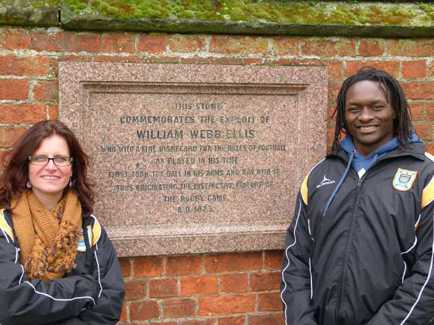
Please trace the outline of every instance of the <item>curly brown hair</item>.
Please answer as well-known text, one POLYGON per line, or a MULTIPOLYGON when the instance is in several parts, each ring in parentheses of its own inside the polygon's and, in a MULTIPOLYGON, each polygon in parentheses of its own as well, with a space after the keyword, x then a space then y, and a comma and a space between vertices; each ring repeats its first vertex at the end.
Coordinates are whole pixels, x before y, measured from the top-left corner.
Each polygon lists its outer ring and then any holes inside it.
POLYGON ((0 207, 5 208, 10 208, 11 200, 25 191, 28 178, 28 168, 29 164, 28 157, 32 155, 39 147, 43 140, 55 134, 64 138, 67 142, 71 157, 73 157, 72 170, 71 187, 77 194, 83 210, 86 213, 93 213, 94 197, 93 185, 90 182, 87 176, 87 172, 89 164, 89 157, 83 150, 78 140, 72 131, 63 123, 57 120, 48 120, 36 123, 21 136, 16 143, 13 150, 6 156, 6 163, 3 173, 0 177, 0 207))

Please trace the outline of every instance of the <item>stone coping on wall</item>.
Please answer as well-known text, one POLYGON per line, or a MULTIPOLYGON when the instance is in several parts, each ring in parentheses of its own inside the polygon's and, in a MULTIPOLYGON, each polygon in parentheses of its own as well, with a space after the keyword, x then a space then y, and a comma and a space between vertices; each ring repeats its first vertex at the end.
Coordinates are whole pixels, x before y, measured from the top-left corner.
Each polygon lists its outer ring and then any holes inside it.
POLYGON ((378 1, 374 2, 356 1, 319 1, 247 0, 243 1, 235 0, 126 0, 122 1, 110 0, 89 1, 85 0, 0 0, 0 25, 10 25, 40 27, 56 26, 68 30, 132 31, 157 32, 242 34, 340 36, 385 37, 432 37, 434 33, 434 6, 431 1, 406 2, 396 1, 378 1))

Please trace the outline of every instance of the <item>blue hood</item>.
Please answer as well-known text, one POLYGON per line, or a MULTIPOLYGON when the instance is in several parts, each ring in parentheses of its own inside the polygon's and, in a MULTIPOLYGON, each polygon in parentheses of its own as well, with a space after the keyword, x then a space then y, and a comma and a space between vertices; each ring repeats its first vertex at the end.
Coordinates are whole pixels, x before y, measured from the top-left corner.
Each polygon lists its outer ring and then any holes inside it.
MULTIPOLYGON (((365 173, 378 159, 387 153, 394 150, 400 146, 399 140, 395 137, 371 153, 367 156, 365 156, 356 150, 352 140, 352 136, 348 136, 340 143, 342 148, 349 156, 354 152, 354 157, 352 163, 352 167, 359 173, 363 169, 365 173)), ((412 133, 409 139, 409 143, 422 143, 415 133, 412 133)))

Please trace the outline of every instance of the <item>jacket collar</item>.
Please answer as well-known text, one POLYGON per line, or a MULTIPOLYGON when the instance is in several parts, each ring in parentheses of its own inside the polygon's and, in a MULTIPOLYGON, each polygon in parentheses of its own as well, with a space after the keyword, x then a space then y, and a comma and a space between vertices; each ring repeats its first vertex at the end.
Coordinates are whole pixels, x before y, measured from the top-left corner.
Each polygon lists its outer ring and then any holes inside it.
MULTIPOLYGON (((410 156, 416 159, 421 160, 425 160, 425 145, 421 142, 414 142, 412 143, 408 143, 404 145, 400 145, 395 149, 389 152, 379 159, 380 160, 388 159, 393 158, 410 156)), ((340 146, 339 146, 337 151, 331 152, 327 154, 327 158, 338 158, 344 161, 344 162, 348 162, 349 157, 346 151, 340 146)))

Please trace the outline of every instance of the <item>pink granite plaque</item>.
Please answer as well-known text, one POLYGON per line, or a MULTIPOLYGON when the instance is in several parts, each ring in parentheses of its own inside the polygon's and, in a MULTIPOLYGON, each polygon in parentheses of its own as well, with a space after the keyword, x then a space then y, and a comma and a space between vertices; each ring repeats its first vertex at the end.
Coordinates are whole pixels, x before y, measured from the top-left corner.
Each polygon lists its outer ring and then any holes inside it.
POLYGON ((75 131, 92 160, 91 174, 97 185, 97 202, 94 213, 105 226, 121 256, 154 255, 273 249, 282 248, 285 231, 292 218, 295 197, 300 183, 310 167, 325 154, 326 140, 327 77, 325 67, 288 67, 209 65, 80 63, 63 62, 59 68, 60 92, 60 118, 75 131))

